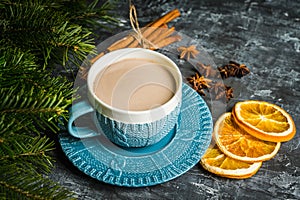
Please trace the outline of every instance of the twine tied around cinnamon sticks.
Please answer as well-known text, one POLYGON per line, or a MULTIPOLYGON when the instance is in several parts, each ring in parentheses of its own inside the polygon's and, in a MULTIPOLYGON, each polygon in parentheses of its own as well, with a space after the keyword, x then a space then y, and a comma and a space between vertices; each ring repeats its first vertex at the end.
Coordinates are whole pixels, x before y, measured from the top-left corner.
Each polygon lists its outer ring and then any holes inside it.
POLYGON ((130 7, 129 16, 131 26, 134 32, 135 33, 131 33, 131 34, 138 42, 142 48, 147 48, 147 49, 151 48, 155 48, 155 44, 154 44, 146 38, 143 35, 139 27, 139 25, 138 21, 137 14, 135 7, 132 3, 130 3, 130 7))
MULTIPOLYGON (((149 45, 149 49, 153 50, 158 49, 178 41, 181 40, 181 36, 177 34, 174 35, 175 30, 175 26, 168 28, 168 23, 181 15, 178 9, 174 9, 167 13, 161 17, 148 24, 144 27, 140 28, 135 28, 139 33, 137 34, 142 35, 142 38, 146 38, 153 46, 149 45)), ((141 47, 141 45, 131 32, 130 34, 119 40, 115 42, 108 47, 105 52, 101 52, 90 60, 91 64, 92 64, 101 57, 107 52, 110 52, 118 49, 127 48, 134 48, 141 47)), ((134 20, 133 25, 139 26, 137 19, 136 11, 132 10, 134 11, 132 16, 134 20)))

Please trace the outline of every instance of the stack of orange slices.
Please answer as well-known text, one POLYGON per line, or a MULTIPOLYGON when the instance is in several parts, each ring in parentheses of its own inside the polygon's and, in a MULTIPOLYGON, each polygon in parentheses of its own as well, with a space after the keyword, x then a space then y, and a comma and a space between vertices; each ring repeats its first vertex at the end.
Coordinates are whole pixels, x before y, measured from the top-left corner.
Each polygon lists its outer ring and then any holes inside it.
POLYGON ((250 100, 236 103, 231 112, 225 113, 219 117, 214 126, 213 141, 217 144, 209 147, 200 162, 203 168, 217 175, 230 178, 241 179, 248 178, 252 176, 258 171, 262 164, 262 162, 273 158, 279 150, 281 143, 289 140, 293 138, 296 132, 296 128, 293 120, 289 114, 280 107, 270 103, 262 101, 250 100))

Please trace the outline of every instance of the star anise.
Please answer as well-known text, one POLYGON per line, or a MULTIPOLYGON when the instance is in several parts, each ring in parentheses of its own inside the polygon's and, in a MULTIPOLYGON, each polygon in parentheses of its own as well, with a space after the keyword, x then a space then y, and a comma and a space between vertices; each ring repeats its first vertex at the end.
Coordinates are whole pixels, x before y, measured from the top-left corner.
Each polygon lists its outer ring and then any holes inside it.
POLYGON ((232 98, 234 97, 233 92, 233 88, 229 86, 224 85, 225 87, 225 92, 227 101, 228 101, 232 98))
POLYGON ((233 88, 222 83, 223 82, 218 82, 213 85, 212 86, 210 91, 211 91, 212 96, 214 96, 215 100, 219 100, 223 98, 226 98, 227 103, 232 97, 233 99, 233 88))
POLYGON ((229 64, 224 65, 220 67, 218 67, 219 72, 220 71, 222 78, 235 77, 241 78, 249 73, 250 73, 250 71, 247 67, 246 65, 237 63, 233 61, 229 61, 229 64))
POLYGON ((187 78, 188 82, 193 86, 193 89, 197 91, 200 95, 205 96, 204 88, 205 89, 210 88, 210 82, 211 84, 212 80, 208 79, 203 76, 201 76, 197 73, 196 72, 195 76, 190 76, 192 77, 187 78))
POLYGON ((192 45, 188 47, 182 46, 177 48, 177 49, 180 53, 179 58, 180 56, 180 59, 186 58, 184 59, 189 60, 192 56, 194 59, 197 55, 198 53, 199 55, 199 51, 197 50, 195 45, 192 45))

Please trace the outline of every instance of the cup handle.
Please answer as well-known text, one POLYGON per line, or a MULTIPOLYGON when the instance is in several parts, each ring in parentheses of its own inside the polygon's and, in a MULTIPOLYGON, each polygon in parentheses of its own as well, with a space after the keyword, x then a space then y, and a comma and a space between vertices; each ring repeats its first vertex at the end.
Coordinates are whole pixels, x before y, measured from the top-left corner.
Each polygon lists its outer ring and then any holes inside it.
POLYGON ((70 110, 70 117, 68 123, 68 130, 71 135, 77 138, 87 138, 99 135, 100 134, 91 129, 87 127, 77 127, 73 125, 74 121, 78 118, 86 114, 91 113, 95 111, 93 107, 87 102, 86 101, 82 101, 73 105, 70 110))

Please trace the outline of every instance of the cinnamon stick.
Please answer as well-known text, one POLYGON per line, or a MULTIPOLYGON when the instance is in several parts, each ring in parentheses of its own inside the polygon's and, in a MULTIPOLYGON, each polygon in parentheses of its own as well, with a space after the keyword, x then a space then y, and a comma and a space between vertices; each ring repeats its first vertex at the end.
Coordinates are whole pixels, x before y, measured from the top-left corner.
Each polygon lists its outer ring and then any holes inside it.
MULTIPOLYGON (((156 30, 162 28, 166 28, 167 30, 167 23, 171 21, 180 16, 180 13, 178 9, 174 9, 167 13, 163 16, 159 18, 145 26, 142 30, 142 34, 144 38, 149 39, 147 40, 151 41, 153 37, 153 42, 156 46, 158 42, 158 46, 165 46, 172 43, 172 41, 175 42, 181 39, 178 38, 180 37, 172 37, 166 38, 165 44, 163 43, 165 42, 160 40, 165 40, 164 37, 167 37, 174 32, 174 27, 170 28, 170 30, 168 30, 161 35, 158 32, 162 30, 156 30), (153 32, 154 36, 151 36, 153 32), (158 36, 160 37, 155 37, 158 36)), ((108 51, 112 51, 128 47, 128 48, 141 47, 138 41, 131 35, 129 35, 117 41, 111 45, 107 48, 108 51)), ((104 52, 101 52, 101 53, 92 59, 91 58, 91 63, 93 63, 102 56, 104 55, 104 52)), ((149 48, 152 49, 156 49, 153 47, 149 48)))
POLYGON ((148 24, 147 27, 159 27, 163 24, 166 24, 171 21, 180 16, 180 13, 178 9, 174 9, 167 13, 163 16, 148 24))
POLYGON ((90 60, 91 64, 95 63, 95 62, 106 53, 102 52, 100 53, 96 56, 90 60))
MULTIPOLYGON (((160 18, 157 19, 144 27, 142 32, 144 37, 146 38, 156 29, 152 27, 165 27, 166 24, 176 18, 180 16, 180 13, 178 9, 173 9, 175 10, 170 11, 160 18), (146 27, 151 27, 150 30, 147 30, 146 27)), ((127 47, 130 48, 138 47, 138 43, 133 36, 128 36, 114 43, 110 46, 107 49, 110 51, 127 47)))
POLYGON ((172 35, 174 36, 170 36, 159 42, 155 44, 155 48, 151 48, 149 49, 153 50, 164 47, 165 46, 167 46, 173 43, 181 40, 181 36, 179 35, 172 35))
POLYGON ((156 44, 162 40, 163 39, 169 36, 175 31, 175 27, 172 27, 168 29, 164 29, 160 35, 153 40, 153 43, 156 44))
MULTIPOLYGON (((142 33, 143 37, 146 38, 150 36, 148 35, 151 35, 155 29, 152 27, 160 27, 164 24, 166 24, 171 21, 180 16, 180 13, 178 9, 174 9, 166 14, 160 18, 159 18, 152 23, 148 27, 150 28, 145 28, 145 29, 142 33)), ((130 49, 131 47, 135 47, 137 46, 139 41, 135 40, 129 45, 130 49)))
POLYGON ((129 36, 123 38, 117 41, 111 45, 107 48, 108 51, 112 51, 123 48, 127 47, 132 41, 134 41, 135 38, 134 37, 129 35, 129 36))
POLYGON ((165 32, 165 30, 169 29, 168 28, 167 24, 163 24, 161 27, 157 28, 152 28, 154 29, 153 33, 146 38, 147 40, 153 42, 158 37, 165 32))

